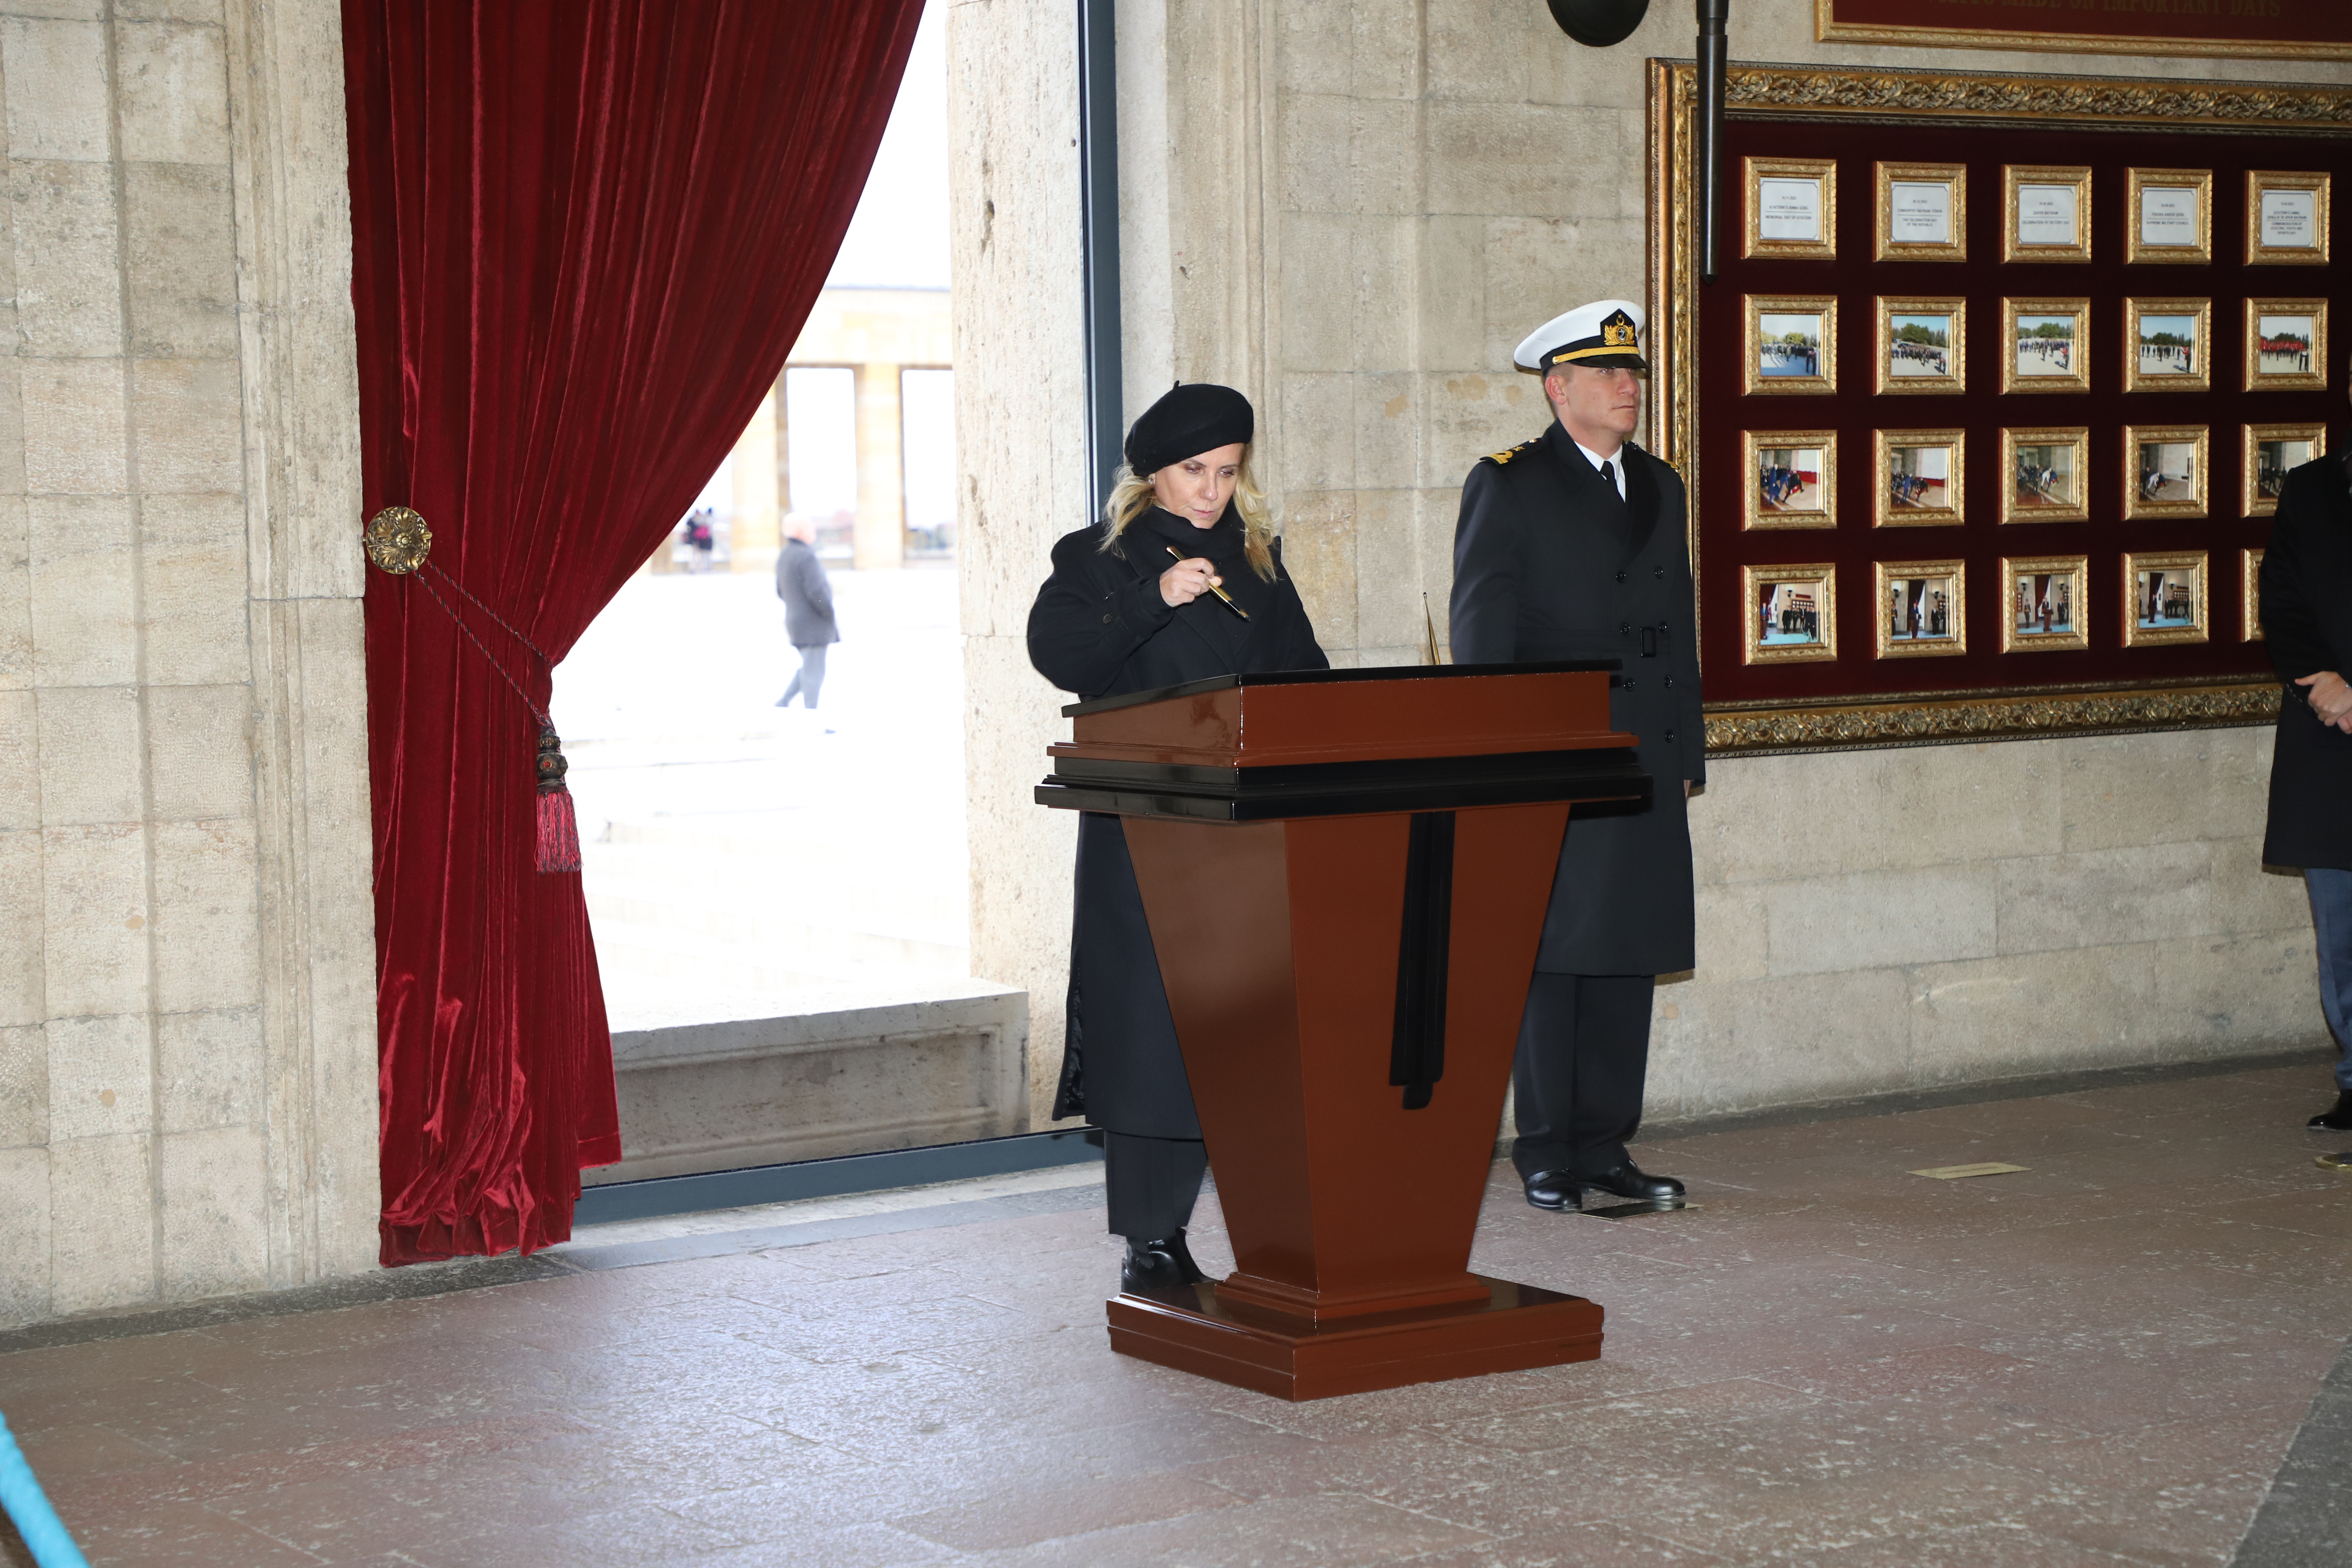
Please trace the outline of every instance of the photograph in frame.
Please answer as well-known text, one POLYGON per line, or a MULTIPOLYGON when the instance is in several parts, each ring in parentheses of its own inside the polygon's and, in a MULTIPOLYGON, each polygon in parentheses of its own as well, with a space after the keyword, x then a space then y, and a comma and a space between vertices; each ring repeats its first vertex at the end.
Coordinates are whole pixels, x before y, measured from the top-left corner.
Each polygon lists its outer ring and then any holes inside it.
POLYGON ((2125 301, 2125 391, 2210 391, 2210 300, 2129 298, 2125 301))
POLYGON ((2257 171, 2246 172, 2246 242, 2244 261, 2249 265, 2326 265, 2330 259, 2331 175, 2324 172, 2257 171))
POLYGON ((2048 300, 2005 298, 2003 301, 2003 393, 2086 393, 2090 390, 2088 334, 2091 318, 2087 297, 2048 300))
POLYGON ((1835 255, 1836 200, 1836 167, 1833 160, 1744 159, 1745 194, 1744 258, 1831 258, 1835 255))
POLYGON ((1958 299, 1909 299, 1877 297, 1876 390, 1880 395, 1954 394, 1965 392, 1965 301, 1958 299))
POLYGON ((2326 425, 2319 423, 2247 425, 2242 427, 2241 514, 2249 517, 2274 516, 2286 473, 2326 454, 2326 425))
POLYGON ((2089 435, 2087 426, 2046 428, 2005 428, 2001 431, 2004 485, 2000 523, 2080 522, 2088 521, 2089 435))
POLYGON ((2208 641, 2208 555, 2202 552, 2126 552, 2123 558, 2123 582, 2126 597, 2124 629, 2126 647, 2208 641))
POLYGON ((2126 262, 2134 264, 2207 264, 2212 260, 2210 237, 2212 172, 2206 170, 2131 168, 2128 172, 2126 196, 2126 262))
POLYGON ((1836 658, 1834 588, 1835 568, 1832 563, 1742 567, 1745 612, 1745 663, 1832 661, 1836 658))
POLYGON ((1832 430, 1743 432, 1743 448, 1750 480, 1744 510, 1743 529, 1751 530, 1835 528, 1836 432, 1832 430))
POLYGON ((2241 640, 2247 642, 2265 640, 2260 611, 2260 574, 2265 552, 2263 548, 2245 548, 2241 551, 2240 607, 2241 611, 2241 640))
POLYGON ((2007 262, 2088 262, 2091 258, 2091 177, 2088 166, 2043 166, 2003 165, 2003 260, 2007 262))
POLYGON ((2087 575, 2087 556, 2078 555, 2051 557, 2003 557, 2000 567, 2005 601, 2000 611, 2002 653, 2077 650, 2088 647, 2089 606, 2084 591, 2087 575))
POLYGON ((1745 391, 1749 394, 1830 394, 1836 389, 1836 298, 1832 296, 1779 297, 1749 296, 1746 298, 1745 391))
POLYGON ((2245 344, 2244 389, 2250 391, 2290 391, 2324 390, 2326 386, 2328 300, 2325 299, 2249 299, 2245 301, 2244 341, 2245 344))
POLYGON ((1877 658, 1954 656, 1967 652, 1965 609, 1965 566, 1959 560, 1874 563, 1874 654, 1877 658))
POLYGON ((1966 164, 1880 163, 1875 164, 1874 259, 1964 262, 1967 258, 1966 228, 1966 164))
POLYGON ((1965 521, 1965 431, 1958 429, 1881 430, 1874 432, 1873 527, 1927 527, 1959 525, 1965 521))
POLYGON ((2209 510, 2208 477, 2209 427, 2200 426, 2126 426, 2123 433, 2126 491, 2124 515, 2126 520, 2203 518, 2209 510))

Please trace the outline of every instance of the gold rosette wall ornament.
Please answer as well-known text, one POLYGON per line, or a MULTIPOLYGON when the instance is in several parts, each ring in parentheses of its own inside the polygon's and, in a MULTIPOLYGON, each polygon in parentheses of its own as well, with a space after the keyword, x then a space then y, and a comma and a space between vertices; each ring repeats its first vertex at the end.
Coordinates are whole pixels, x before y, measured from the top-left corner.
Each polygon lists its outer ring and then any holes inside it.
POLYGON ((433 542, 430 530, 420 513, 405 506, 390 506, 379 511, 365 527, 362 542, 369 560, 377 567, 394 575, 406 575, 418 570, 426 561, 433 542))

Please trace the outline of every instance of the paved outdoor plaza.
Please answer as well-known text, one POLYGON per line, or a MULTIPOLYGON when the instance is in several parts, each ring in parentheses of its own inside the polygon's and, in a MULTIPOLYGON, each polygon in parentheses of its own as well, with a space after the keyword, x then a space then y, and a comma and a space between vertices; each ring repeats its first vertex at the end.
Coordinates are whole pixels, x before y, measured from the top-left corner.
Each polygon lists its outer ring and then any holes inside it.
MULTIPOLYGON (((2342 1474, 2347 1402, 2319 1391, 2352 1326, 2352 1187, 2310 1163, 2328 1143, 2299 1130, 2326 1076, 2319 1060, 2215 1076, 2111 1075, 2053 1095, 1705 1132, 1643 1143, 1643 1163, 1687 1176, 1698 1209, 1619 1221, 1533 1212, 1498 1166, 1472 1261, 1480 1270, 1588 1295, 1608 1309, 1600 1362, 1294 1405, 1113 1355, 1102 1322, 1118 1253, 1103 1233, 1097 1168, 591 1230, 554 1253, 390 1277, 444 1293, 274 1317, 184 1308, 176 1331, 79 1341, 71 1323, 0 1336, 0 1401, 94 1563, 284 1565, 952 1564, 1514 1568, 1805 1563, 1832 1568, 2165 1568, 2230 1562, 2293 1442, 2310 1490, 2342 1474), (1909 1171, 1997 1160, 2025 1172, 1945 1182, 1909 1171)), ((2347 1560, 2276 1500, 2241 1562, 2252 1568, 2347 1560)), ((1229 1266, 1213 1203, 1195 1231, 1205 1267, 1229 1266)))

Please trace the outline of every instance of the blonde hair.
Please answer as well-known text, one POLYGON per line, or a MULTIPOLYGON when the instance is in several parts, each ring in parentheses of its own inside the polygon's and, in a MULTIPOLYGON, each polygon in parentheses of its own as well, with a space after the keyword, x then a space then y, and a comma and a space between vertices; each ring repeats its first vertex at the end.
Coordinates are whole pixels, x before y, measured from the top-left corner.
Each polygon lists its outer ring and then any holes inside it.
MULTIPOLYGON (((1275 535, 1275 518, 1272 508, 1255 481, 1250 464, 1251 445, 1244 444, 1231 503, 1242 521, 1245 559, 1257 576, 1269 583, 1276 579, 1272 544, 1275 535)), ((1114 487, 1105 505, 1105 537, 1099 548, 1106 552, 1119 552, 1118 539, 1130 523, 1159 503, 1150 475, 1137 476, 1129 465, 1121 464, 1114 474, 1114 487)))

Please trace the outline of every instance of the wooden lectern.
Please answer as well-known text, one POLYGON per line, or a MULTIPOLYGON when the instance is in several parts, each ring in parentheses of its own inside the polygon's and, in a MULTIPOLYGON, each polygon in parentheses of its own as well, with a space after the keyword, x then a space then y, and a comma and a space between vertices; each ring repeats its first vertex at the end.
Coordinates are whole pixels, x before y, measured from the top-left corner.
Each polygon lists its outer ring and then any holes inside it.
POLYGON ((1609 730, 1609 663, 1357 669, 1223 677, 1069 706, 1075 740, 1050 747, 1055 771, 1035 792, 1041 805, 1121 816, 1237 1262, 1227 1279, 1163 1295, 1120 1294, 1107 1309, 1115 1350, 1281 1397, 1306 1399, 1598 1357, 1602 1309, 1583 1299, 1471 1274, 1466 1266, 1570 804, 1648 798, 1629 735, 1609 730))

